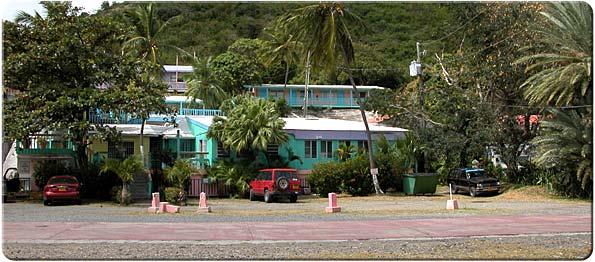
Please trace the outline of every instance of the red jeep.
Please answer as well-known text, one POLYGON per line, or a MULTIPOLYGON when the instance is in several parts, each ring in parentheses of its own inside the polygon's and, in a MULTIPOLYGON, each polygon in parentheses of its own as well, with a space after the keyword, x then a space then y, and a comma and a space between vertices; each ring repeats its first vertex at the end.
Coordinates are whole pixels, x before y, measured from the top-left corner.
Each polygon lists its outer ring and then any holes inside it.
POLYGON ((268 169, 260 170, 258 175, 256 178, 249 182, 250 190, 250 200, 252 201, 256 200, 256 196, 263 196, 266 203, 271 203, 275 197, 288 197, 291 203, 295 203, 300 192, 300 182, 297 176, 297 169, 277 168, 273 169, 268 169))

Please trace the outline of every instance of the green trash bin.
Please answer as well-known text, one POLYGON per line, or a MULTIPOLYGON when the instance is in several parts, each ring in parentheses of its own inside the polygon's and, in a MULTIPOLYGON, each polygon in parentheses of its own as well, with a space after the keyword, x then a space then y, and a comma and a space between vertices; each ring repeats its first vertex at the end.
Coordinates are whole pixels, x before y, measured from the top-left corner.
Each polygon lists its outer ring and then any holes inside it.
POLYGON ((436 187, 438 183, 438 174, 434 173, 416 173, 412 174, 403 174, 403 190, 406 195, 413 194, 411 195, 421 194, 423 195, 427 193, 430 194, 434 194, 436 191, 436 187))

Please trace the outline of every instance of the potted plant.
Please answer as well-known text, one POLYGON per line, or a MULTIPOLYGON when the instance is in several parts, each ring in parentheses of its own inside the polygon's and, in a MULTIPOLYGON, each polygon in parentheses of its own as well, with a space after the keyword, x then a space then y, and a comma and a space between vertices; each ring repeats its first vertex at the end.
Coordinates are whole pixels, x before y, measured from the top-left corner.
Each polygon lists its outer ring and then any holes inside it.
POLYGON ((39 148, 41 149, 45 149, 47 145, 48 140, 45 137, 41 136, 42 137, 37 137, 37 143, 39 148))

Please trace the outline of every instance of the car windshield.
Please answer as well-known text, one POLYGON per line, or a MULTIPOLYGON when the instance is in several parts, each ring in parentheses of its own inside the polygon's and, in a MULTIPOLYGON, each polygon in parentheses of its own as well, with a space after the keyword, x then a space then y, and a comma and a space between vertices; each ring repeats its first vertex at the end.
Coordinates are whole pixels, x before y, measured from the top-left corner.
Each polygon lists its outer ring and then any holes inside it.
POLYGON ((467 173, 469 177, 470 178, 479 177, 483 177, 485 176, 483 171, 472 171, 474 172, 469 172, 467 173))
POLYGON ((48 181, 48 184, 78 184, 78 182, 76 179, 72 178, 64 177, 60 177, 62 178, 53 178, 48 181))

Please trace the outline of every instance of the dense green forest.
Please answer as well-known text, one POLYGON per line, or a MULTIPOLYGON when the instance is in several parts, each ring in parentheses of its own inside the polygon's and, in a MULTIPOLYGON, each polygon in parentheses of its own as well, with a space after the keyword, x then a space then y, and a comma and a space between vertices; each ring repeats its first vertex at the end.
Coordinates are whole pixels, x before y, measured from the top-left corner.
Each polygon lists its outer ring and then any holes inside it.
MULTIPOLYGON (((443 37, 458 25, 457 17, 453 15, 456 11, 451 4, 425 3, 355 3, 347 3, 347 8, 362 19, 363 23, 350 28, 356 52, 356 73, 359 84, 376 85, 392 88, 399 87, 411 80, 409 76, 409 63, 416 58, 416 41, 429 41, 443 37)), ((176 46, 198 57, 216 56, 226 52, 235 41, 242 38, 267 40, 267 34, 275 25, 275 21, 291 10, 306 5, 288 2, 241 3, 155 2, 157 16, 163 21, 176 17, 175 21, 170 24, 161 35, 161 41, 165 44, 176 46)), ((104 13, 118 17, 140 3, 117 3, 111 6, 104 5, 104 13)), ((428 54, 442 49, 451 49, 459 43, 448 40, 426 47, 428 54)), ((306 59, 304 55, 292 74, 295 83, 304 83, 303 70, 306 59)), ((261 80, 266 83, 283 83, 283 70, 272 77, 268 76, 261 80)), ((164 52, 163 62, 167 64, 175 64, 177 52, 164 52)), ((319 76, 313 80, 319 83, 327 83, 332 80, 338 83, 347 83, 346 77, 330 80, 325 76, 319 76)), ((191 59, 182 57, 178 59, 180 64, 191 64, 191 59)))

